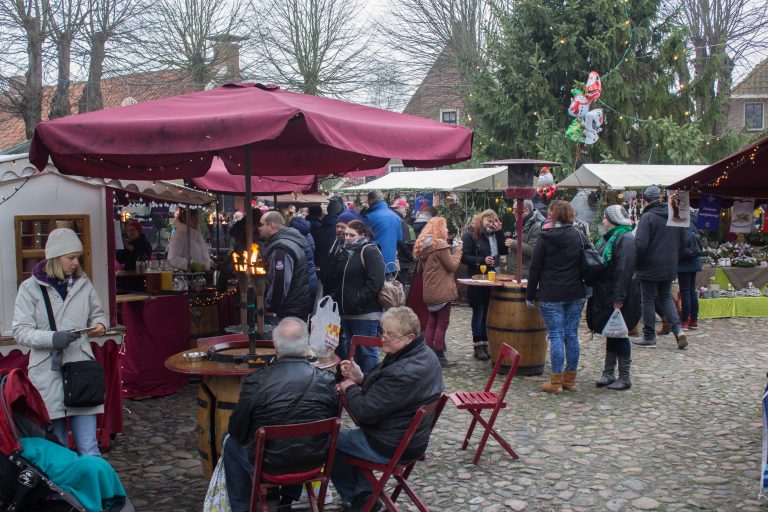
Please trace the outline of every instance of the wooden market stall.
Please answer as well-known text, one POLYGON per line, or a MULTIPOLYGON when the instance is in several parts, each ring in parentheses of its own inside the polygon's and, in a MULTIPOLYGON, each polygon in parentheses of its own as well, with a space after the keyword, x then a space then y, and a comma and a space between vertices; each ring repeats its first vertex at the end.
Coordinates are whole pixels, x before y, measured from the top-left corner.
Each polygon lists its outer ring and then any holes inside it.
POLYGON ((101 447, 107 446, 110 435, 122 431, 122 408, 123 386, 133 380, 144 382, 154 366, 162 371, 158 378, 162 383, 160 391, 171 392, 186 383, 186 378, 164 368, 162 358, 158 360, 157 351, 167 347, 170 354, 189 347, 190 311, 187 294, 136 293, 121 297, 116 294, 114 253, 115 243, 114 203, 116 194, 138 195, 160 201, 204 204, 212 199, 208 195, 167 182, 83 178, 60 174, 50 163, 40 172, 30 164, 26 154, 0 156, 0 238, 7 241, 0 249, 0 264, 6 271, 2 273, 2 292, 0 296, 0 367, 17 367, 26 368, 28 349, 15 344, 12 334, 12 323, 16 292, 20 283, 29 276, 34 265, 43 258, 48 232, 58 227, 69 227, 77 232, 84 245, 83 267, 96 288, 111 325, 104 336, 90 338, 94 353, 105 368, 107 379, 107 396, 104 415, 98 417, 101 447), (163 324, 171 324, 178 332, 161 334, 147 328, 145 315, 123 315, 129 331, 117 322, 119 306, 125 310, 138 310, 144 307, 165 310, 160 316, 163 324), (170 318, 188 319, 180 322, 167 322, 167 307, 172 302, 177 313, 170 318), (143 333, 153 331, 149 346, 142 348, 142 342, 148 340, 143 333), (173 383, 169 389, 167 378, 173 383), (148 361, 145 353, 152 354, 148 361))

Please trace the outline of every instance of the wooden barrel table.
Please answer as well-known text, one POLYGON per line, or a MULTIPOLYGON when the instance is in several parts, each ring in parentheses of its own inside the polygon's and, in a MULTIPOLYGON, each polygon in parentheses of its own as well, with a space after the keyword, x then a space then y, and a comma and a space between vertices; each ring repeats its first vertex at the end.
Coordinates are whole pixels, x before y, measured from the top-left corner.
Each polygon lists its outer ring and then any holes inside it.
MULTIPOLYGON (((516 349, 520 355, 520 362, 517 373, 521 375, 538 375, 543 373, 546 361, 548 345, 546 337, 547 330, 538 308, 531 309, 527 307, 525 302, 526 286, 510 282, 501 287, 494 287, 491 294, 486 325, 489 341, 490 354, 493 362, 497 361, 502 343, 506 343, 516 349)), ((506 366, 511 366, 511 361, 505 361, 506 366)))
MULTIPOLYGON (((249 367, 247 363, 240 364, 205 359, 201 360, 188 360, 185 354, 205 352, 199 348, 185 351, 174 355, 167 359, 165 364, 168 369, 181 373, 201 375, 202 379, 197 392, 196 403, 197 407, 195 432, 198 443, 198 452, 202 462, 202 470, 206 479, 210 479, 221 452, 221 444, 223 435, 228 429, 229 420, 238 401, 242 384, 247 375, 259 369, 259 367, 249 367)), ((200 341, 202 347, 206 348, 219 341, 226 342, 247 341, 247 335, 238 334, 208 338, 200 341)), ((264 355, 266 359, 276 354, 269 341, 257 341, 256 353, 264 355)), ((338 358, 334 355, 329 358, 320 358, 314 365, 320 368, 332 368, 338 363, 338 358)), ((216 353, 237 354, 247 353, 248 348, 230 348, 216 353)))

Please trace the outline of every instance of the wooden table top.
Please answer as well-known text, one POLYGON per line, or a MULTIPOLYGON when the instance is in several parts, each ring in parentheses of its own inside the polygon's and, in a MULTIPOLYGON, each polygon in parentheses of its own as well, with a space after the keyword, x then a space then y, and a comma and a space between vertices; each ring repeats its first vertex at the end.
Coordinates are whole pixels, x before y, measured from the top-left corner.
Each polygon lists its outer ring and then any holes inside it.
MULTIPOLYGON (((211 361, 207 359, 188 361, 183 355, 190 353, 206 353, 206 351, 196 348, 186 350, 170 357, 165 361, 165 365, 169 370, 181 373, 201 375, 246 375, 252 373, 262 367, 249 367, 247 363, 239 364, 228 362, 211 361)), ((314 364, 317 368, 326 369, 334 367, 341 361, 335 354, 329 357, 319 358, 314 364)), ((247 354, 248 348, 234 348, 220 351, 225 354, 247 354)), ((275 354, 274 348, 256 348, 256 354, 270 356, 275 354)))

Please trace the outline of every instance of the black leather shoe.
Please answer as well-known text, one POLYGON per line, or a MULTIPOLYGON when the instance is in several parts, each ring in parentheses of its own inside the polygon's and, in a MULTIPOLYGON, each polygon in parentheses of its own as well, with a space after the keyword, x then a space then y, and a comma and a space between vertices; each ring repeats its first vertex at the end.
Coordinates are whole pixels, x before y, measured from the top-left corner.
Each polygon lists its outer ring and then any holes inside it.
POLYGON ((381 502, 377 499, 370 510, 366 511, 364 508, 366 502, 372 493, 369 492, 364 492, 359 494, 354 497, 351 503, 350 510, 352 512, 377 512, 381 510, 383 506, 381 502))

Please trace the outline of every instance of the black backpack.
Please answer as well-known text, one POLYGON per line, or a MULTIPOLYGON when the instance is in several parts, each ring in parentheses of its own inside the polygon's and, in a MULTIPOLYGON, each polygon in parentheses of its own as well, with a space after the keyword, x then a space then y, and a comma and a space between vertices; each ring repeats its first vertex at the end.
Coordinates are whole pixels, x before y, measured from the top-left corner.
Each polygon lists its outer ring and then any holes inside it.
POLYGON ((703 253, 703 243, 697 228, 696 228, 692 222, 689 227, 685 229, 685 238, 686 244, 681 250, 680 255, 680 259, 690 259, 701 256, 703 253))

